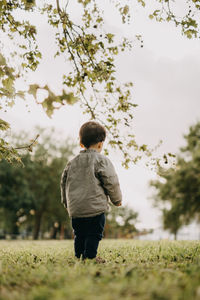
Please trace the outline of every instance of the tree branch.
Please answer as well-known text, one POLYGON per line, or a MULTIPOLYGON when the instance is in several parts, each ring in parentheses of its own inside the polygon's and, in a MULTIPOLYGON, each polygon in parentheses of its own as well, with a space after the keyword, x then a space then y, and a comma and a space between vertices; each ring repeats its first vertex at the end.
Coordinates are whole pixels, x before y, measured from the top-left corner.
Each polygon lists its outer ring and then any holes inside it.
POLYGON ((25 149, 29 148, 30 150, 31 148, 35 143, 39 136, 39 134, 38 134, 31 144, 19 147, 13 148, 16 150, 25 149))

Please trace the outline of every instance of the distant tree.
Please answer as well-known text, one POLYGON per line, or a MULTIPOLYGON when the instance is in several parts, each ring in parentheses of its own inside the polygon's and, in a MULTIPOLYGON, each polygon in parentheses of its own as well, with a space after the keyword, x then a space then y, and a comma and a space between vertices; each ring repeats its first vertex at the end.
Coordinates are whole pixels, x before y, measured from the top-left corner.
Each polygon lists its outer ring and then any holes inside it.
POLYGON ((176 240, 177 239, 177 235, 178 231, 182 226, 183 222, 181 220, 180 211, 179 213, 179 208, 175 206, 173 206, 170 210, 164 209, 163 210, 163 228, 170 231, 170 233, 174 235, 174 239, 176 240))
POLYGON ((160 167, 159 172, 160 176, 160 180, 151 181, 150 185, 156 187, 155 204, 163 209, 163 220, 164 228, 169 230, 176 235, 179 228, 184 224, 189 224, 192 220, 200 221, 200 122, 198 122, 189 128, 189 133, 184 136, 186 143, 185 147, 180 148, 180 153, 177 157, 177 165, 176 169, 171 169, 165 170, 160 167), (166 208, 166 204, 171 206, 170 208, 166 208))
MULTIPOLYGON (((47 131, 38 127, 36 130, 40 133, 40 139, 38 144, 33 148, 32 152, 26 154, 22 156, 23 167, 19 164, 10 164, 4 160, 0 162, 0 213, 3 217, 3 228, 9 233, 16 235, 25 231, 33 234, 33 239, 38 239, 40 233, 43 238, 45 233, 50 234, 50 238, 57 238, 58 233, 61 238, 72 238, 72 231, 69 216, 61 204, 60 197, 60 184, 61 174, 67 162, 73 153, 74 145, 69 143, 71 141, 61 142, 55 131, 47 131)), ((130 208, 126 206, 118 208, 111 205, 111 210, 108 212, 105 233, 105 237, 132 237, 137 230, 135 226, 138 214, 130 208)), ((13 137, 13 143, 29 140, 27 132, 21 132, 20 134, 13 137)))
POLYGON ((118 207, 114 207, 111 203, 110 208, 110 209, 107 213, 106 223, 105 227, 105 231, 104 233, 106 238, 132 238, 137 231, 138 231, 135 225, 137 222, 138 213, 134 211, 133 210, 133 209, 127 206, 118 207))
POLYGON ((72 238, 72 231, 69 217, 67 212, 60 203, 60 184, 61 174, 68 160, 67 158, 64 159, 60 157, 55 157, 52 161, 49 167, 49 176, 52 177, 50 181, 51 186, 51 190, 49 191, 50 203, 48 209, 46 209, 43 216, 43 220, 41 228, 41 232, 50 231, 50 238, 56 239, 59 232, 60 238, 72 238), (55 201, 56 198, 59 201, 55 201))
MULTIPOLYGON (((28 153, 22 157, 24 168, 20 165, 12 165, 4 160, 0 163, 0 180, 1 184, 0 189, 0 206, 3 210, 7 220, 4 224, 8 223, 12 225, 10 229, 11 232, 17 234, 20 226, 24 227, 24 223, 33 229, 33 238, 37 239, 42 225, 45 216, 53 229, 56 222, 63 226, 67 222, 69 223, 67 214, 63 209, 60 199, 60 179, 62 171, 68 160, 73 153, 74 145, 68 140, 60 143, 60 138, 56 136, 56 132, 52 130, 50 132, 46 133, 44 129, 36 128, 40 134, 41 142, 34 149, 32 153, 28 153)), ((23 140, 19 135, 14 138, 19 141, 23 140)), ((25 135, 27 140, 28 139, 27 135, 25 135)))
MULTIPOLYGON (((11 165, 4 160, 0 162, 0 206, 2 214, 2 218, 4 223, 4 229, 7 233, 18 234, 19 230, 18 221, 21 215, 27 214, 31 208, 33 199, 33 194, 29 187, 25 174, 24 170, 21 166, 17 165, 11 165)), ((24 158, 25 165, 28 162, 27 158, 24 158)))

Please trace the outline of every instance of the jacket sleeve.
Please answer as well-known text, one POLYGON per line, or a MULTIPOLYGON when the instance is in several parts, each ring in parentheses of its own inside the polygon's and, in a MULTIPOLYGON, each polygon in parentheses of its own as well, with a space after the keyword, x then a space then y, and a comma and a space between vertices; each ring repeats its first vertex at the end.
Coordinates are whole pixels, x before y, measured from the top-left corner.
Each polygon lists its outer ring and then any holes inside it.
POLYGON ((64 170, 61 176, 60 188, 61 192, 61 203, 65 206, 63 207, 67 208, 66 191, 66 184, 69 167, 69 165, 68 163, 64 170))
POLYGON ((118 203, 122 202, 122 195, 119 182, 118 177, 116 173, 115 169, 111 161, 107 158, 106 158, 99 163, 97 172, 99 180, 100 180, 101 184, 104 189, 106 195, 108 195, 112 203, 115 205, 120 204, 118 203))

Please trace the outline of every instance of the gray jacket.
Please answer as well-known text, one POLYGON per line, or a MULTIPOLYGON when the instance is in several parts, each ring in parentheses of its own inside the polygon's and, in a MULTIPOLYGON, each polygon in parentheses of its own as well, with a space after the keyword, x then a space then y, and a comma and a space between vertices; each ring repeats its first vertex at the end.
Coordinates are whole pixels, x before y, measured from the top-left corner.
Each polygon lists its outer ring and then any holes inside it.
POLYGON ((108 209, 108 200, 110 199, 113 204, 116 205, 123 201, 118 178, 113 165, 107 157, 101 154, 94 149, 87 149, 85 150, 81 150, 80 153, 67 164, 62 174, 60 186, 61 190, 61 201, 68 211, 70 217, 88 217, 97 215, 107 211, 108 209))

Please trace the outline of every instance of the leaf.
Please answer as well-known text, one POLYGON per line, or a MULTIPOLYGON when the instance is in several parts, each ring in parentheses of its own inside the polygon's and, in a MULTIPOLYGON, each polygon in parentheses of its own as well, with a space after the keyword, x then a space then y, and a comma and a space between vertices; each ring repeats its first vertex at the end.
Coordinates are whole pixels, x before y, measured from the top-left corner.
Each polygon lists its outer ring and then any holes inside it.
POLYGON ((107 38, 109 43, 113 42, 114 34, 108 33, 106 34, 106 38, 107 38))
POLYGON ((2 81, 4 87, 7 91, 11 92, 15 91, 14 90, 13 82, 14 84, 13 79, 10 78, 12 77, 9 77, 3 80, 2 81))
POLYGON ((62 100, 66 100, 67 104, 73 105, 75 103, 79 100, 79 98, 73 95, 75 94, 71 93, 73 92, 67 93, 63 90, 63 94, 60 96, 58 97, 62 100))
POLYGON ((6 61, 2 54, 0 52, 0 66, 5 65, 6 65, 6 61))
POLYGON ((4 131, 10 128, 10 124, 7 122, 1 119, 0 120, 0 130, 4 131))
POLYGON ((139 149, 143 151, 146 151, 147 147, 147 145, 143 144, 142 147, 141 145, 139 149))
POLYGON ((39 87, 39 85, 35 84, 31 85, 29 87, 28 93, 33 95, 34 98, 36 98, 37 90, 39 87))
POLYGON ((146 5, 144 0, 138 0, 138 3, 141 3, 144 8, 145 6, 146 5))
POLYGON ((17 96, 23 99, 24 101, 25 99, 25 92, 23 91, 19 91, 16 93, 16 97, 17 96))
POLYGON ((8 103, 7 103, 9 107, 14 107, 12 106, 16 103, 15 102, 13 99, 12 101, 8 101, 8 103))

